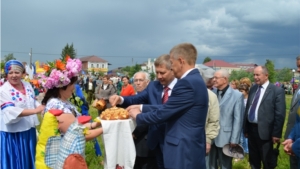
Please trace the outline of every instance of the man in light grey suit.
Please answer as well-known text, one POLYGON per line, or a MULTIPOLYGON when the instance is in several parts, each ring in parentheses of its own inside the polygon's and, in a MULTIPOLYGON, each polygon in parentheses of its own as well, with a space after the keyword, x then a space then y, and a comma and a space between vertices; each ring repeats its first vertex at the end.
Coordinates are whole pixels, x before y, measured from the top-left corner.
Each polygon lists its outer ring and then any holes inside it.
MULTIPOLYGON (((290 111, 287 124, 287 128, 286 129, 284 138, 287 139, 288 139, 288 137, 292 128, 293 128, 296 120, 297 108, 297 104, 300 100, 300 85, 298 85, 298 87, 293 96, 292 101, 290 108, 290 111)), ((298 164, 296 156, 290 156, 290 169, 297 169, 297 166, 298 164)), ((300 72, 300 54, 296 59, 297 72, 300 72)))
POLYGON ((215 138, 214 142, 211 147, 211 150, 209 156, 209 165, 211 169, 218 169, 219 167, 223 169, 232 169, 232 157, 227 156, 223 153, 222 149, 224 145, 228 144, 232 147, 236 146, 239 142, 243 123, 244 113, 245 105, 244 107, 243 97, 242 93, 229 87, 229 74, 227 70, 222 69, 215 72, 214 77, 214 82, 215 86, 218 90, 217 91, 217 95, 219 100, 220 108, 220 128, 218 136, 215 138))

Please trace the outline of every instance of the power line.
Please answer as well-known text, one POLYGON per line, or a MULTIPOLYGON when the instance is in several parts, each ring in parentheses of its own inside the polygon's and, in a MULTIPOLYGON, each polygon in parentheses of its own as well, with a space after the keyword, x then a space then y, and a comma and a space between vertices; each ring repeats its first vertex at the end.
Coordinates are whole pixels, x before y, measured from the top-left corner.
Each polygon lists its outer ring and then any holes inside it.
MULTIPOLYGON (((101 57, 128 57, 133 58, 131 57, 136 58, 143 58, 154 57, 158 57, 156 56, 107 56, 101 55, 101 57)), ((56 55, 60 56, 62 54, 47 53, 34 53, 32 54, 39 55, 53 55, 58 56, 56 55)), ((4 53, 15 53, 26 54, 29 52, 21 52, 5 51, 1 51, 2 53, 6 52, 4 53)), ((82 55, 82 54, 80 55, 76 54, 76 56, 84 56, 82 57, 87 56, 93 56, 91 55, 82 55)))
MULTIPOLYGON (((256 56, 297 56, 300 54, 260 54, 256 55, 252 55, 247 57, 256 56)), ((126 57, 133 58, 145 58, 158 57, 156 56, 108 56, 102 55, 99 57, 124 57, 128 58, 126 57)), ((213 57, 236 57, 241 56, 243 57, 248 55, 208 55, 206 56, 213 57)), ((62 54, 46 53, 35 53, 33 54, 40 55, 59 55, 59 56, 62 54)), ((29 52, 22 52, 16 51, 18 52, 10 51, 1 51, 3 54, 3 52, 10 53, 17 53, 26 54, 29 52)), ((75 55, 78 56, 92 56, 90 55, 84 55, 80 54, 82 55, 75 55)))

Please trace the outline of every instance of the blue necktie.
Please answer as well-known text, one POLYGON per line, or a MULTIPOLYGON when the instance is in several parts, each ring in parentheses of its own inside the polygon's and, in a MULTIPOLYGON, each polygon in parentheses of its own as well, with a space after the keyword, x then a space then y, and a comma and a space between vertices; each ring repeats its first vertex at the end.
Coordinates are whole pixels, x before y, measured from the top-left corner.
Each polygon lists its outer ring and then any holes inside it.
POLYGON ((255 120, 255 111, 257 106, 261 91, 262 86, 259 86, 254 98, 254 99, 249 112, 248 119, 251 123, 252 122, 255 120))

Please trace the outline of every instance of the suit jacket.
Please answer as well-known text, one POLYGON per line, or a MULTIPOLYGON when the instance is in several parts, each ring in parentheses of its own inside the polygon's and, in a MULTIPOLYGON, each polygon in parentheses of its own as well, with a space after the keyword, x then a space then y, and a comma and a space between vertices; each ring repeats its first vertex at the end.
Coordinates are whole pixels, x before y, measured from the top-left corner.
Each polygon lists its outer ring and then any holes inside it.
POLYGON ((104 98, 104 100, 108 100, 110 96, 114 95, 115 93, 116 95, 116 90, 114 86, 110 84, 109 83, 107 87, 104 91, 103 87, 103 83, 101 86, 98 86, 96 94, 96 98, 104 98))
POLYGON ((284 138, 285 138, 286 140, 289 135, 295 123, 297 114, 298 107, 297 104, 300 100, 300 97, 298 97, 297 92, 298 92, 300 88, 299 84, 298 87, 294 94, 292 99, 291 102, 290 110, 287 124, 287 128, 286 129, 284 138))
POLYGON ((213 139, 218 136, 219 131, 220 127, 219 123, 220 113, 218 98, 217 98, 216 94, 209 89, 207 89, 208 93, 209 101, 208 111, 206 121, 206 125, 205 129, 206 133, 206 142, 210 144, 213 139))
MULTIPOLYGON (((132 134, 136 137, 135 138, 134 140, 136 151, 136 156, 141 157, 150 157, 155 156, 153 152, 155 151, 149 151, 149 147, 147 144, 147 140, 148 140, 146 135, 148 134, 148 128, 153 128, 153 125, 152 127, 148 125, 139 125, 138 127, 137 125, 132 134)), ((131 102, 134 101, 136 98, 138 101, 139 97, 123 97, 125 101, 126 102, 122 104, 121 107, 127 108, 131 103, 133 103, 135 102, 131 102)), ((158 134, 158 136, 150 137, 151 139, 150 143, 155 142, 155 140, 158 140, 159 136, 158 134), (152 141, 154 138, 154 142, 152 141)), ((144 100, 140 100, 140 103, 135 103, 136 104, 149 104, 147 100, 146 99, 144 100)), ((142 97, 141 92, 136 94, 136 96, 138 95, 142 97)), ((157 145, 156 143, 155 147, 157 145)), ((155 148, 154 146, 153 149, 155 148)), ((145 92, 144 93, 145 95, 145 92)), ((151 132, 150 133, 151 135, 151 132)))
POLYGON ((172 91, 172 93, 167 102, 158 109, 148 112, 144 112, 138 115, 136 119, 137 125, 146 124, 151 124, 166 123, 165 138, 163 149, 163 156, 165 168, 191 169, 196 168, 205 168, 206 141, 205 138, 205 124, 208 107, 208 96, 206 86, 202 78, 199 73, 198 69, 193 69, 183 79, 178 80, 172 91))
MULTIPOLYGON (((258 109, 257 117, 258 125, 258 132, 261 140, 269 140, 273 137, 281 138, 283 125, 284 123, 285 117, 286 111, 285 113, 286 108, 285 99, 285 93, 283 89, 279 87, 277 87, 273 84, 269 83, 268 87, 267 87, 258 109)), ((249 121, 248 120, 248 115, 249 109, 253 101, 256 92, 258 88, 258 85, 254 85, 250 89, 246 107, 245 116, 244 120, 245 124, 244 132, 247 134, 251 125, 249 121)))
MULTIPOLYGON (((292 149, 295 154, 299 159, 300 157, 300 104, 298 101, 297 106, 298 113, 297 111, 296 115, 296 122, 289 135, 288 138, 293 140, 293 142, 292 149)), ((298 166, 300 166, 299 163, 298 166)))
POLYGON ((222 98, 219 104, 220 106, 220 128, 218 136, 215 138, 215 142, 216 146, 221 148, 226 144, 232 143, 237 144, 239 143, 240 139, 240 135, 242 131, 243 122, 244 118, 244 112, 245 108, 244 103, 244 98, 242 93, 229 87, 222 98))
POLYGON ((107 87, 104 91, 103 87, 103 83, 101 86, 98 86, 97 91, 95 95, 97 99, 99 99, 103 98, 106 102, 106 108, 110 108, 111 106, 111 105, 108 100, 109 100, 109 97, 115 94, 116 94, 117 91, 116 90, 114 86, 110 84, 109 83, 107 87))
MULTIPOLYGON (((146 112, 153 109, 158 109, 156 108, 160 106, 158 105, 162 105, 162 97, 163 87, 160 83, 159 81, 151 81, 145 89, 137 95, 124 97, 124 101, 122 105, 120 106, 125 107, 136 104, 144 104, 142 112, 146 112), (150 105, 145 105, 147 104, 152 104, 150 105)), ((147 144, 149 148, 153 150, 158 144, 162 145, 164 142, 164 138, 165 124, 163 123, 159 123, 161 124, 157 124, 149 125, 147 139, 147 144)), ((139 135, 139 133, 143 133, 145 131, 141 131, 137 130, 135 134, 139 135)))

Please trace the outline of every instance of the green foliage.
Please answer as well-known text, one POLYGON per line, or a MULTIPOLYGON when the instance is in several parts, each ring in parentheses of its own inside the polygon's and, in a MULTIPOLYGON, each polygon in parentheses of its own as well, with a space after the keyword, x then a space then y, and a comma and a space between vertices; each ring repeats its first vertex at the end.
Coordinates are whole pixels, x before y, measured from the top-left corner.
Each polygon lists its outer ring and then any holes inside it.
POLYGON ((273 61, 272 61, 268 59, 267 58, 265 65, 265 66, 268 70, 269 74, 268 78, 269 76, 269 81, 272 83, 276 82, 276 78, 275 75, 276 77, 275 73, 276 74, 273 61))
POLYGON ((104 75, 105 74, 101 71, 98 71, 98 76, 99 76, 103 77, 104 75))
POLYGON ((69 99, 72 104, 75 105, 78 112, 81 112, 81 107, 83 104, 83 102, 80 97, 76 96, 74 97, 72 97, 69 99))
POLYGON ((0 66, 1 70, 4 69, 5 63, 10 60, 16 60, 16 59, 13 55, 13 53, 11 53, 9 54, 4 56, 4 59, 1 60, 0 66))
POLYGON ((1 61, 0 66, 0 70, 3 70, 5 65, 5 62, 1 61))
POLYGON ((141 65, 137 64, 133 65, 135 66, 127 66, 123 68, 122 69, 123 72, 127 72, 125 73, 130 77, 132 77, 136 72, 141 71, 141 65))
MULTIPOLYGON (((103 156, 97 157, 95 152, 93 140, 86 142, 85 152, 86 157, 85 159, 87 163, 89 169, 103 169, 104 167, 103 163, 105 154, 105 151, 103 143, 102 138, 100 135, 97 139, 101 149, 102 155, 103 156)), ((96 109, 91 106, 90 105, 89 111, 89 115, 93 117, 91 118, 94 119, 98 116, 98 112, 96 109)))
POLYGON ((239 80, 244 77, 248 77, 252 82, 254 81, 253 77, 253 73, 252 72, 248 72, 244 70, 238 70, 240 71, 233 70, 231 73, 229 80, 229 81, 236 80, 234 79, 239 80))
POLYGON ((288 82, 292 79, 293 75, 292 71, 288 68, 284 68, 282 69, 277 72, 276 73, 276 81, 281 82, 288 82))
POLYGON ((129 72, 131 67, 129 66, 125 66, 127 67, 124 67, 120 70, 123 72, 127 74, 129 73, 127 72, 129 72))
POLYGON ((4 56, 4 59, 2 60, 4 63, 10 60, 16 60, 16 59, 13 55, 13 53, 11 53, 9 54, 4 56))
POLYGON ((69 47, 68 43, 62 50, 61 56, 61 60, 66 60, 64 59, 66 56, 67 55, 71 56, 69 57, 73 59, 74 58, 76 58, 76 54, 75 50, 73 46, 73 42, 69 47))
POLYGON ((151 73, 150 74, 150 78, 151 80, 155 80, 156 76, 157 75, 153 72, 151 73))
POLYGON ((203 62, 203 64, 208 62, 212 60, 211 59, 210 57, 206 57, 203 62))
POLYGON ((91 74, 94 75, 95 75, 95 71, 96 70, 92 69, 91 74))

